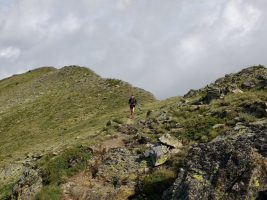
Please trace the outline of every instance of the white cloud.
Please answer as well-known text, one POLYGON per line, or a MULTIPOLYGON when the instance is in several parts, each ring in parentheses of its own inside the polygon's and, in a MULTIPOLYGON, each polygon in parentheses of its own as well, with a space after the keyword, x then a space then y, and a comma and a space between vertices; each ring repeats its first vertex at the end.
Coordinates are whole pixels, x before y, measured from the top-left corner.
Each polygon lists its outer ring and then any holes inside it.
POLYGON ((118 0, 117 2, 117 6, 119 10, 125 10, 129 5, 130 7, 130 5, 132 2, 132 0, 118 0))
POLYGON ((8 59, 12 61, 15 61, 13 60, 17 59, 21 52, 19 48, 11 46, 1 49, 0 50, 0 58, 4 59, 8 59))
POLYGON ((226 21, 227 31, 228 32, 235 32, 239 35, 243 35, 250 31, 254 28, 258 21, 261 15, 261 11, 249 3, 244 2, 246 1, 240 0, 232 0, 227 4, 224 15, 226 21))
POLYGON ((65 19, 64 19, 62 23, 62 28, 63 30, 60 31, 65 31, 74 32, 78 30, 81 26, 82 25, 80 19, 74 15, 72 14, 68 14, 70 15, 67 15, 65 19))
POLYGON ((265 54, 267 43, 267 27, 266 18, 267 0, 208 0, 204 1, 188 0, 76 0, 0 0, 0 78, 41 66, 50 65, 58 67, 74 64, 90 67, 102 76, 122 79, 152 92, 160 98, 183 94, 192 88, 199 88, 223 75, 254 64, 267 64, 267 58, 265 54))

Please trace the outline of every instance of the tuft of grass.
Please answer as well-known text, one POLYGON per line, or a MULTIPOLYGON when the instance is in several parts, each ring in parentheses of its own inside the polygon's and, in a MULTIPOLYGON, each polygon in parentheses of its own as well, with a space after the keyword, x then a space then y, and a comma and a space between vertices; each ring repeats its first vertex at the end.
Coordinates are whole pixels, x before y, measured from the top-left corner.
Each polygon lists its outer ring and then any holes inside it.
POLYGON ((81 146, 79 147, 73 147, 66 149, 58 155, 56 156, 49 154, 43 157, 38 163, 40 169, 44 187, 42 189, 36 196, 36 199, 41 200, 51 199, 52 200, 57 200, 61 198, 62 193, 60 185, 64 182, 66 178, 73 176, 83 170, 85 170, 88 165, 88 160, 92 157, 92 153, 91 149, 86 147, 81 146))
POLYGON ((54 156, 50 154, 46 155, 39 163, 40 168, 41 166, 41 172, 44 186, 45 185, 59 185, 63 182, 64 178, 65 177, 69 177, 74 175, 83 170, 87 167, 88 161, 91 157, 92 153, 90 149, 85 147, 74 147, 67 149, 60 154, 61 155, 54 156))
POLYGON ((169 169, 161 168, 163 169, 158 169, 150 174, 145 176, 141 178, 141 182, 139 188, 138 194, 140 194, 134 199, 150 199, 157 200, 161 199, 161 197, 164 191, 170 187, 174 181, 176 177, 176 173, 173 171, 169 169))
POLYGON ((36 195, 35 200, 59 200, 61 198, 62 194, 61 188, 58 186, 52 185, 48 185, 50 186, 45 186, 43 187, 41 192, 40 192, 36 195))
POLYGON ((9 184, 7 185, 6 185, 0 188, 0 200, 9 200, 12 192, 12 187, 13 189, 14 184, 9 184))
MULTIPOLYGON (((191 139, 194 140, 200 140, 204 136, 208 137, 209 133, 212 129, 212 127, 216 124, 218 124, 224 122, 220 119, 210 116, 199 116, 195 117, 191 117, 190 119, 185 120, 181 123, 185 129, 186 130, 185 134, 187 135, 183 136, 191 139)), ((206 139, 208 139, 207 137, 206 139)))

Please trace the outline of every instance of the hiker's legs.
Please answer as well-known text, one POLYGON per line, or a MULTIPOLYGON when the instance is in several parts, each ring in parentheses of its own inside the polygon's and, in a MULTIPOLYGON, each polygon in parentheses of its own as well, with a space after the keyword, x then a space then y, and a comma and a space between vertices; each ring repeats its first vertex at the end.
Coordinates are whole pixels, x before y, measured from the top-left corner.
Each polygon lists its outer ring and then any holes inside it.
POLYGON ((135 107, 133 106, 130 107, 131 115, 132 120, 133 119, 135 114, 135 107))
POLYGON ((132 110, 132 116, 134 119, 135 113, 135 107, 133 107, 132 110))

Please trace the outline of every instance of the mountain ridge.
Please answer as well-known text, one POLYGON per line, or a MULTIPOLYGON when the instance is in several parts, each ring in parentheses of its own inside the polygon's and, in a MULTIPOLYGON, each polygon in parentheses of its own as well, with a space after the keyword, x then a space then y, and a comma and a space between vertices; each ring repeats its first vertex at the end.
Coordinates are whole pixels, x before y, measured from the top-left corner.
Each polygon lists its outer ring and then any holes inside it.
MULTIPOLYGON (((18 115, 21 120, 16 124, 33 123, 23 131, 38 131, 37 123, 49 132, 58 133, 58 137, 53 138, 45 143, 49 150, 40 152, 30 148, 17 157, 11 154, 3 158, 3 150, 0 155, 5 166, 16 166, 11 161, 15 159, 23 164, 5 173, 9 176, 13 173, 14 178, 0 181, 12 184, 0 189, 6 196, 15 199, 24 195, 30 195, 39 199, 46 199, 54 195, 54 199, 67 198, 79 198, 84 194, 89 199, 129 199, 160 199, 164 192, 167 200, 174 196, 185 195, 183 187, 188 182, 179 182, 176 178, 180 176, 178 172, 185 166, 195 166, 186 163, 191 160, 194 155, 199 156, 198 152, 208 152, 202 146, 206 144, 212 146, 212 142, 219 138, 223 141, 227 141, 229 136, 249 135, 249 129, 254 123, 253 133, 257 139, 257 132, 261 133, 260 142, 265 133, 260 132, 258 126, 266 127, 267 96, 266 91, 267 69, 263 66, 256 66, 245 69, 240 72, 228 75, 203 88, 196 91, 192 91, 183 97, 174 97, 157 102, 152 95, 142 90, 134 89, 121 80, 103 79, 91 71, 71 66, 60 70, 47 69, 51 74, 43 77, 36 90, 24 90, 17 102, 10 102, 10 108, 0 107, 0 121, 6 123, 8 134, 1 132, 1 136, 11 137, 9 128, 13 127, 18 115), (140 99, 144 100, 138 108, 136 120, 127 119, 128 111, 127 99, 132 92, 140 99), (100 145, 102 140, 116 142, 117 137, 121 145, 107 150, 100 145), (80 177, 86 177, 86 182, 90 181, 91 187, 83 187, 83 182, 75 180, 75 176, 80 177), (89 95, 87 88, 93 83, 97 83, 97 87, 92 89, 89 95), (26 97, 36 99, 38 103, 29 101, 25 103, 26 97), (171 187, 174 181, 180 184, 181 188, 175 186, 171 187), (77 76, 72 74, 74 69, 80 70, 77 76), (25 185, 25 182, 32 187, 30 192, 25 185), (88 107, 91 97, 94 105, 88 107), (54 143, 58 148, 48 145, 53 144, 53 140, 58 140, 54 143), (46 112, 52 106, 51 113, 46 112), (85 71, 89 72, 90 76, 85 75, 85 71), (168 186, 176 191, 168 190, 168 186), (104 92, 108 97, 98 92, 104 92), (25 175, 24 170, 29 170, 25 175), (40 122, 39 118, 46 123, 40 122), (18 174, 14 173, 17 168, 18 174)), ((193 179, 182 174, 189 181, 190 187, 188 191, 193 194, 197 191, 201 193, 201 188, 193 188, 195 181, 201 181, 205 179, 205 167, 199 166, 198 172, 191 169, 187 172, 193 179)), ((265 191, 264 182, 252 173, 247 176, 258 179, 257 186, 251 186, 255 192, 252 196, 258 196, 257 192, 265 191)), ((23 132, 24 138, 19 138, 27 142, 27 132, 23 132)), ((11 81, 11 89, 19 85, 11 81)), ((231 181, 221 174, 222 181, 231 181)), ((12 140, 5 140, 6 144, 13 144, 12 140)), ((246 139, 249 145, 253 144, 250 139, 246 139)), ((240 170, 241 165, 237 165, 236 172, 240 170)), ((5 98, 0 96, 0 101, 4 102, 5 98)), ((237 144, 236 155, 240 151, 237 144)), ((264 152, 259 158, 264 159, 264 152)), ((252 153, 251 162, 255 161, 252 153)), ((234 174, 230 177, 236 179, 234 174)), ((260 143, 260 148, 265 147, 260 143)), ((18 126, 19 130, 24 127, 18 126)), ((220 158, 220 151, 217 157, 220 158)), ((40 144, 45 142, 40 140, 40 144)), ((208 155, 205 159, 209 160, 208 155)))

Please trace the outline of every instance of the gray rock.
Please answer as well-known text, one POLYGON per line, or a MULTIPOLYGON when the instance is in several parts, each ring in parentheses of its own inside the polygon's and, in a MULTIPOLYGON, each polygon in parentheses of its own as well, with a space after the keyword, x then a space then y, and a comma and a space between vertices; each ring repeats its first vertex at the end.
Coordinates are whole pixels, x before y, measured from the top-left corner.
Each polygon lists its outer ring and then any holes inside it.
POLYGON ((170 155, 170 151, 169 151, 168 147, 167 147, 163 145, 161 145, 153 147, 151 152, 150 156, 152 163, 154 166, 158 166, 163 164, 168 160, 170 155))
POLYGON ((234 128, 235 131, 238 131, 243 129, 247 129, 247 128, 243 123, 239 122, 237 123, 236 124, 234 128))
POLYGON ((221 97, 221 93, 219 88, 214 87, 210 87, 207 89, 207 93, 202 100, 204 103, 209 103, 213 100, 215 99, 219 99, 221 97))
POLYGON ((204 200, 208 199, 213 200, 219 199, 224 200, 262 199, 266 199, 267 181, 267 166, 266 162, 267 152, 266 140, 267 136, 267 128, 247 127, 253 131, 252 133, 246 132, 237 137, 231 136, 225 137, 219 140, 213 141, 207 144, 199 144, 192 147, 187 156, 184 162, 183 171, 180 171, 178 177, 172 187, 164 193, 163 199, 167 200, 171 199, 204 200))
POLYGON ((249 81, 245 81, 245 82, 241 84, 241 88, 244 89, 251 89, 255 87, 255 84, 253 82, 249 81))
POLYGON ((159 141, 163 144, 176 148, 182 148, 183 145, 182 144, 178 139, 173 136, 171 136, 171 135, 167 133, 168 134, 165 134, 159 138, 159 141))
POLYGON ((189 98, 197 94, 198 92, 198 90, 196 90, 190 89, 188 93, 184 95, 184 98, 189 98))

